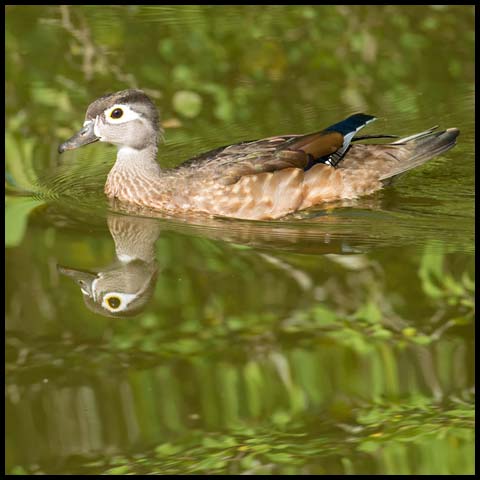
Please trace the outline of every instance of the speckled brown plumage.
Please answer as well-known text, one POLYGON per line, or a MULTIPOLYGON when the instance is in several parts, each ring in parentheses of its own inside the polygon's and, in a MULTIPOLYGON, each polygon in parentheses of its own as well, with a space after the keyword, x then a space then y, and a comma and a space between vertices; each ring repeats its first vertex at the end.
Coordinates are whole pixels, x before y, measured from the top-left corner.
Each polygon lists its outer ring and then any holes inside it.
POLYGON ((128 90, 99 98, 89 107, 84 128, 60 147, 60 152, 99 140, 117 144, 119 148, 116 162, 109 174, 105 187, 106 196, 118 201, 173 214, 195 212, 246 219, 276 219, 293 212, 326 202, 353 198, 371 193, 381 188, 389 180, 404 172, 453 147, 460 131, 454 128, 439 132, 433 129, 386 144, 357 144, 354 135, 375 117, 362 114, 356 114, 322 131, 310 134, 279 136, 221 147, 202 154, 172 169, 161 169, 156 161, 158 134, 158 116, 147 96, 138 90, 128 90), (113 106, 125 109, 130 116, 129 121, 107 118, 113 106))

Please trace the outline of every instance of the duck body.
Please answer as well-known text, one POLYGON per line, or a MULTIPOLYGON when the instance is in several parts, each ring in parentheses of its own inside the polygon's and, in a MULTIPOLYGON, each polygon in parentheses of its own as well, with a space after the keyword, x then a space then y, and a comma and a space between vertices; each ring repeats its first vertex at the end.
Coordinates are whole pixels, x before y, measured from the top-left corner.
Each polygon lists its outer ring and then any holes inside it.
POLYGON ((277 219, 294 212, 327 202, 354 198, 372 193, 400 174, 453 147, 459 132, 455 127, 438 133, 432 129, 400 139, 392 143, 368 144, 356 143, 364 138, 393 137, 390 135, 355 137, 359 130, 376 118, 370 115, 356 114, 324 130, 310 134, 278 136, 217 148, 191 159, 172 169, 162 169, 156 161, 159 132, 158 113, 154 105, 141 90, 125 90, 99 98, 89 106, 83 129, 59 147, 60 153, 98 140, 116 144, 118 148, 117 159, 108 176, 105 186, 105 195, 122 203, 173 214, 199 212, 211 215, 256 220, 277 219))

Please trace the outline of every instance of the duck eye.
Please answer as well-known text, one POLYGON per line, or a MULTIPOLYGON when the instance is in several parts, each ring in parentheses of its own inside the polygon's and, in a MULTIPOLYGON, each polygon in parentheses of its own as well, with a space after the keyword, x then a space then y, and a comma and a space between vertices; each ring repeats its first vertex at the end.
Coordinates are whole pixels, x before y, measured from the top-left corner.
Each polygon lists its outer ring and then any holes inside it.
POLYGON ((118 308, 121 304, 121 300, 117 297, 116 296, 112 296, 107 299, 107 302, 110 308, 114 309, 118 309, 118 308))
POLYGON ((116 108, 111 112, 110 117, 114 119, 118 119, 122 117, 123 113, 123 110, 120 108, 116 108))

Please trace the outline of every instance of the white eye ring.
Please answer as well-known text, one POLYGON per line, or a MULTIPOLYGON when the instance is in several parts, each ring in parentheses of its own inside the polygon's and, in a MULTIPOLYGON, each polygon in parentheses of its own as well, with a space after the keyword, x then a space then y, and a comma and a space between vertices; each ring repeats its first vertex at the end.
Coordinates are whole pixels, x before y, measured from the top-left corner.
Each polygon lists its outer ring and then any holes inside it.
POLYGON ((128 305, 138 296, 135 294, 130 294, 114 292, 110 292, 105 295, 102 301, 102 306, 106 309, 111 312, 120 312, 127 309, 128 305), (120 302, 117 306, 111 304, 111 300, 115 299, 120 302))
POLYGON ((109 108, 104 111, 106 122, 112 124, 119 124, 128 122, 140 118, 139 114, 126 105, 116 104, 109 108), (117 118, 111 116, 116 110, 121 110, 121 115, 117 118))

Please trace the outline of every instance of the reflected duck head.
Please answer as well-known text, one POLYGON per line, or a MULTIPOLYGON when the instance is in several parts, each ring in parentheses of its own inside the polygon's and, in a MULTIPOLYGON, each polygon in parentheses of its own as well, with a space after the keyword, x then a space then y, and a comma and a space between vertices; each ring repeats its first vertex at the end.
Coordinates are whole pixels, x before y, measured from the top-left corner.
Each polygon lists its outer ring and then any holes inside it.
POLYGON ((94 272, 58 265, 58 271, 62 274, 73 279, 81 291, 86 306, 90 310, 103 316, 114 317, 132 317, 143 311, 153 295, 158 271, 156 264, 148 263, 138 260, 134 260, 126 265, 122 265, 102 271, 94 272))

